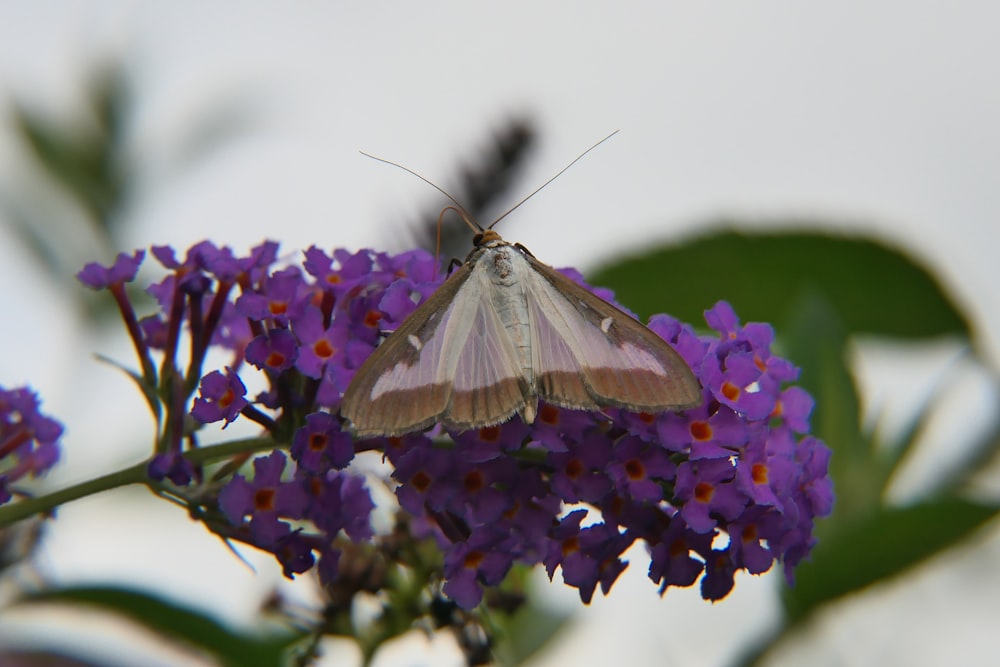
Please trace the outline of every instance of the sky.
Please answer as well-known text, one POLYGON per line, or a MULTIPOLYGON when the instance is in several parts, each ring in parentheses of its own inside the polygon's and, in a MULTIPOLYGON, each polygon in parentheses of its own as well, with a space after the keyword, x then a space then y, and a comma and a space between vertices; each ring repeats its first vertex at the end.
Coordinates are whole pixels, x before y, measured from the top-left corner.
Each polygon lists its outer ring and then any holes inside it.
MULTIPOLYGON (((128 246, 188 245, 206 237, 242 249, 272 237, 289 253, 313 245, 398 249, 398 225, 437 199, 425 183, 359 155, 359 149, 400 162, 442 185, 455 182, 456 161, 473 156, 510 117, 530 117, 540 130, 537 151, 514 190, 525 195, 613 129, 621 131, 503 222, 498 229, 551 265, 590 268, 651 243, 703 232, 718 219, 735 219, 748 228, 807 218, 828 231, 869 234, 905 249, 932 268, 974 319, 980 343, 995 362, 1000 356, 1000 283, 996 261, 1000 221, 1000 44, 994 36, 1000 10, 994 3, 906 1, 651 3, 328 3, 124 2, 46 1, 0 4, 0 109, 15 98, 57 118, 73 117, 86 75, 106 58, 126 63, 138 100, 129 136, 138 156, 140 190, 129 209, 128 246), (238 109, 248 121, 235 139, 197 161, 183 161, 185 140, 204 117, 219 109, 238 109)), ((119 375, 88 357, 94 350, 131 362, 123 336, 84 331, 73 299, 43 279, 0 226, 0 309, 17 315, 17 325, 3 327, 0 385, 34 384, 49 410, 70 423, 65 464, 52 483, 69 483, 143 458, 149 438, 140 400, 119 375), (105 424, 117 418, 125 425, 109 435, 105 424)), ((124 580, 152 585, 239 623, 252 619, 253 604, 281 579, 265 558, 252 557, 257 573, 239 566, 223 545, 175 511, 127 489, 67 506, 46 539, 42 570, 60 581, 124 580)), ((812 664, 932 664, 987 655, 998 616, 1000 534, 981 535, 973 549, 940 557, 917 575, 848 600, 816 621, 779 664, 799 664, 807 654, 812 664)), ((778 577, 742 578, 731 598, 711 606, 687 590, 658 597, 638 566, 582 615, 574 632, 536 666, 658 658, 686 665, 723 665, 776 618, 778 577)), ((902 375, 885 356, 874 355, 866 367, 866 382, 888 404, 927 378, 902 375)), ((17 185, 24 177, 23 155, 5 127, 0 130, 0 183, 17 185)), ((441 664, 449 650, 439 642, 415 654, 403 649, 378 664, 441 664)), ((47 617, 0 623, 0 639, 53 621, 47 617)), ((548 594, 551 604, 573 608, 573 593, 557 585, 548 594)))

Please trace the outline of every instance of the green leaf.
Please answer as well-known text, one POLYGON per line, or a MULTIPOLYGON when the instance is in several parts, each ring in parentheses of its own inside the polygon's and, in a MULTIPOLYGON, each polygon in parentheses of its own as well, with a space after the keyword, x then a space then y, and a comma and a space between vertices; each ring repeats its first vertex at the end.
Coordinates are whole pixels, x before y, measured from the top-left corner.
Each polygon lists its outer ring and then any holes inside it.
POLYGON ((785 354, 802 369, 798 383, 815 398, 815 408, 811 420, 813 434, 822 439, 834 452, 830 466, 830 473, 837 490, 849 489, 849 493, 839 493, 833 517, 819 524, 821 533, 836 529, 832 524, 869 511, 880 503, 888 474, 878 464, 877 453, 871 441, 860 429, 860 401, 855 381, 845 358, 846 332, 842 317, 824 295, 815 291, 806 291, 796 297, 789 310, 791 318, 779 326, 785 335, 785 354))
POLYGON ((503 633, 496 650, 499 664, 509 667, 520 665, 526 662, 556 636, 564 627, 571 615, 548 609, 529 602, 503 622, 503 633))
POLYGON ((216 657, 223 665, 235 667, 279 667, 284 665, 287 650, 301 636, 286 632, 245 634, 232 630, 210 616, 144 592, 119 587, 90 587, 82 586, 57 589, 34 593, 20 599, 19 604, 44 603, 57 603, 98 607, 106 611, 121 615, 167 638, 207 652, 216 657))
POLYGON ((927 269, 898 249, 870 239, 840 237, 811 232, 742 232, 722 230, 685 242, 653 249, 590 273, 587 278, 594 284, 613 288, 621 302, 645 318, 656 312, 666 312, 696 325, 703 321, 703 311, 722 298, 730 302, 744 321, 780 322, 786 319, 788 307, 804 287, 823 293, 843 319, 847 332, 914 338, 947 335, 971 336, 969 321, 936 279, 927 269))
POLYGON ((924 501, 904 508, 881 508, 845 527, 819 543, 812 553, 811 558, 796 570, 796 586, 785 591, 784 602, 789 621, 798 621, 818 607, 833 600, 899 574, 965 539, 1000 512, 999 506, 976 503, 952 497, 924 501))

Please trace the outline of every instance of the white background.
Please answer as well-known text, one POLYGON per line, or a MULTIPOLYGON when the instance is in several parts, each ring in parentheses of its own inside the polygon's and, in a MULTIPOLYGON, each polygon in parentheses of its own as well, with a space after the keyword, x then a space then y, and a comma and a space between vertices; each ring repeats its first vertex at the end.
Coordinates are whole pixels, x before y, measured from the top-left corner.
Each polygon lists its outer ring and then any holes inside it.
MULTIPOLYGON (((105 58, 126 61, 140 100, 130 133, 139 154, 142 188, 129 212, 129 246, 169 243, 182 248, 205 237, 243 249, 268 236, 289 252, 308 246, 392 247, 398 225, 435 197, 426 184, 358 155, 359 148, 403 163, 445 186, 453 182, 455 159, 473 155, 510 116, 527 113, 539 124, 541 143, 519 190, 526 193, 611 129, 622 131, 503 223, 501 231, 550 264, 586 267, 657 240, 702 230, 705 222, 729 215, 755 225, 775 218, 816 217, 830 230, 870 233, 909 250, 934 269, 974 318, 984 350, 997 359, 1000 136, 1000 11, 993 2, 849 1, 834 3, 734 2, 696 3, 253 3, 8 2, 0 4, 0 104, 16 97, 57 118, 73 118, 86 75, 105 58), (199 118, 228 103, 248 109, 249 125, 227 148, 178 170, 180 143, 199 118)), ((121 376, 86 356, 97 349, 131 364, 131 353, 121 335, 93 336, 80 327, 77 302, 42 276, 0 227, 0 386, 30 383, 42 394, 47 411, 67 422, 66 455, 51 483, 64 485, 143 459, 151 438, 142 403, 121 376)), ((253 619, 257 602, 282 579, 267 558, 253 557, 254 574, 182 512, 125 489, 66 506, 48 532, 40 566, 44 576, 67 582, 123 581, 149 587, 238 623, 253 619)), ((812 624, 781 664, 874 665, 985 661, 992 654, 1000 594, 1000 541, 992 530, 969 551, 946 554, 914 576, 853 598, 812 624)), ((608 598, 597 600, 537 664, 724 664, 776 619, 778 577, 739 578, 733 596, 712 606, 692 591, 672 591, 662 601, 644 578, 641 556, 608 598)), ((49 611, 3 613, 0 643, 37 635, 59 642, 99 641, 112 624, 98 616, 65 618, 49 611)), ((910 476, 912 490, 981 420, 985 400, 966 383, 921 470, 910 476)), ((893 355, 875 355, 865 368, 869 404, 895 406, 941 375, 941 365, 881 377, 893 355)), ((446 642, 415 639, 383 655, 379 665, 461 664, 446 642)), ((6 128, 0 134, 0 180, 8 189, 24 181, 23 156, 6 128)), ((549 592, 553 604, 574 608, 572 592, 558 585, 549 592)), ((193 655, 167 655, 160 664, 197 664, 193 655)), ((926 354, 946 363, 954 350, 926 354)), ((308 600, 303 586, 288 593, 308 600)))

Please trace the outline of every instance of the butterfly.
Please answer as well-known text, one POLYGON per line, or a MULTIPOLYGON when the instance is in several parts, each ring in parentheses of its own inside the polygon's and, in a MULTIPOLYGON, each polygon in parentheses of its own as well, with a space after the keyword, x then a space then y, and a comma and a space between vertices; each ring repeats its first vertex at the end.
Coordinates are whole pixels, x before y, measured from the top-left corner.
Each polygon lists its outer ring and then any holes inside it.
POLYGON ((474 247, 462 265, 381 344, 359 368, 344 393, 340 411, 357 437, 396 436, 425 429, 437 423, 457 432, 501 424, 518 414, 526 424, 535 421, 539 400, 564 408, 593 411, 611 408, 650 413, 693 408, 701 402, 701 385, 680 355, 659 336, 631 316, 536 259, 523 245, 505 242, 494 229, 481 227, 458 207, 465 220, 477 230, 473 240, 474 247))

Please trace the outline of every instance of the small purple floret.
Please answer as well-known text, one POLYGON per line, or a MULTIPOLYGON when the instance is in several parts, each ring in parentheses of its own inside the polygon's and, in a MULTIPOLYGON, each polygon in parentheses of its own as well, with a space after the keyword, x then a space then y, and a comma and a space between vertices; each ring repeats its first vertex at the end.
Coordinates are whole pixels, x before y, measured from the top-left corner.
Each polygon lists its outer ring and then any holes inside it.
POLYGON ((200 395, 195 401, 191 413, 194 418, 203 423, 208 423, 224 420, 227 425, 236 419, 247 404, 245 396, 246 388, 239 376, 227 367, 225 374, 215 370, 202 378, 200 395))
POLYGON ((145 256, 145 251, 137 250, 131 255, 120 253, 113 264, 109 268, 96 263, 89 263, 77 274, 77 278, 85 285, 93 289, 104 289, 113 284, 119 284, 133 281, 145 256))

